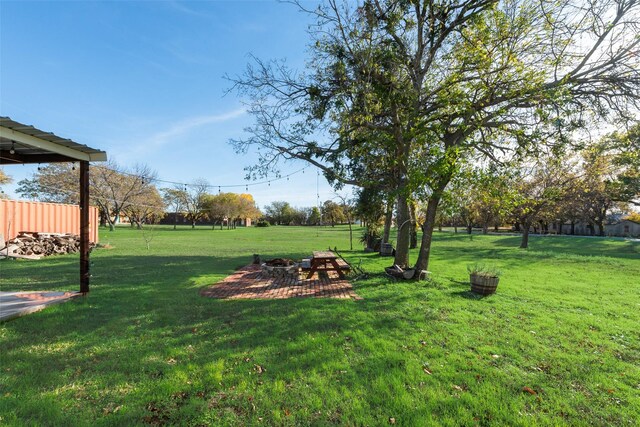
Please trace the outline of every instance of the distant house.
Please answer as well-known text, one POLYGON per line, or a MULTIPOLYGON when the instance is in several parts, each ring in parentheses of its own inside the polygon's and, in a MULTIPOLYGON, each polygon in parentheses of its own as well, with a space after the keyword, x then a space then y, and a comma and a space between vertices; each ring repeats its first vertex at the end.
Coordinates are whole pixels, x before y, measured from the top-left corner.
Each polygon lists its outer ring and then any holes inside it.
MULTIPOLYGON (((604 229, 604 235, 612 237, 640 237, 640 223, 628 219, 610 218, 608 223, 605 224, 604 229)), ((547 232, 551 234, 569 234, 580 235, 594 236, 598 235, 598 228, 593 224, 581 221, 572 223, 566 223, 562 225, 562 231, 561 233, 557 224, 553 223, 548 224, 548 228, 547 232)))
POLYGON ((605 234, 608 236, 633 237, 640 237, 640 223, 627 219, 625 219, 615 224, 605 225, 605 234))

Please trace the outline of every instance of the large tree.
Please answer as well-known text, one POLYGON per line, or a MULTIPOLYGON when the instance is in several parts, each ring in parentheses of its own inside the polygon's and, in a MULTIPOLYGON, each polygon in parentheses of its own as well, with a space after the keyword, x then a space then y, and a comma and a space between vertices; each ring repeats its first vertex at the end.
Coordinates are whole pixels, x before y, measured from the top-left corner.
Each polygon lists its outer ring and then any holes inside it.
POLYGON ((166 206, 163 198, 155 187, 150 186, 147 190, 132 197, 130 204, 122 210, 126 214, 133 226, 135 225, 138 229, 142 229, 145 224, 157 224, 166 214, 165 210, 166 206))
POLYGON ((294 209, 288 202, 282 201, 275 201, 265 207, 265 215, 270 222, 277 225, 288 225, 291 221, 294 213, 294 209))
POLYGON ((207 215, 206 203, 207 197, 207 192, 210 186, 206 180, 200 177, 184 187, 184 204, 183 208, 185 213, 185 217, 191 224, 192 228, 195 228, 196 223, 201 219, 207 215))
POLYGON ((538 160, 535 164, 522 167, 513 182, 512 193, 509 197, 512 206, 511 213, 514 220, 521 226, 522 236, 520 247, 524 249, 528 248, 529 236, 530 229, 540 221, 549 221, 554 218, 557 208, 563 201, 573 196, 572 189, 576 186, 578 181, 577 176, 570 171, 566 164, 562 164, 556 159, 547 158, 538 160))
MULTIPOLYGON (((587 3, 580 0, 543 1, 453 0, 438 1, 366 0, 355 5, 330 0, 316 9, 307 11, 317 16, 318 24, 312 31, 312 58, 306 73, 295 73, 280 62, 266 62, 256 59, 243 76, 233 80, 241 95, 245 95, 255 120, 247 139, 234 141, 239 151, 258 145, 262 161, 253 172, 262 173, 275 169, 278 159, 301 159, 321 168, 331 181, 366 186, 383 182, 389 194, 396 198, 398 224, 410 221, 409 199, 422 198, 427 206, 417 270, 427 269, 437 207, 450 180, 457 174, 462 161, 483 156, 497 160, 507 151, 533 152, 552 135, 562 143, 572 128, 613 111, 624 118, 640 99, 638 0, 605 0, 587 3)), ((399 228, 395 264, 408 265, 410 227, 399 228)))
MULTIPOLYGON (((149 192, 156 191, 153 183, 157 174, 146 165, 138 164, 131 168, 120 167, 115 161, 110 161, 106 164, 95 165, 91 167, 90 178, 90 192, 91 202, 99 207, 101 221, 107 224, 112 232, 122 211, 149 192)), ((32 178, 19 181, 16 192, 26 198, 47 202, 77 204, 79 200, 79 191, 78 186, 79 172, 73 163, 55 163, 40 168, 34 174, 32 178)))
POLYGON ((176 230, 178 221, 178 214, 184 209, 187 204, 187 193, 181 185, 178 185, 173 188, 162 188, 161 191, 164 204, 174 212, 174 225, 173 229, 176 230))
POLYGON ((344 222, 346 219, 344 206, 337 203, 332 200, 328 200, 323 203, 321 210, 322 214, 322 219, 324 223, 329 223, 333 228, 337 224, 344 222))

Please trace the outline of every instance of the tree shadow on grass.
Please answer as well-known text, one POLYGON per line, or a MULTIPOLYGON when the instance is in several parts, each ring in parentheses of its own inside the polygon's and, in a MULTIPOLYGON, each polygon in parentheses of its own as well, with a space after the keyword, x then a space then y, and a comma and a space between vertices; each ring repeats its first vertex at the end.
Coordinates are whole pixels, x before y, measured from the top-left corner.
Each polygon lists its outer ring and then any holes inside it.
MULTIPOLYGON (((640 242, 635 241, 605 238, 600 237, 541 235, 530 236, 529 248, 525 250, 530 253, 534 253, 544 256, 550 256, 560 254, 566 254, 584 256, 603 256, 615 258, 634 259, 640 255, 640 242)), ((497 247, 505 247, 518 248, 521 240, 521 236, 511 236, 498 238, 493 240, 492 244, 497 247)))
MULTIPOLYGON (((85 420, 100 418, 107 400, 127 399, 134 408, 130 422, 140 423, 147 402, 159 393, 148 390, 171 388, 182 376, 204 378, 183 387, 210 397, 217 390, 225 390, 239 379, 238 370, 252 371, 254 364, 266 368, 259 381, 295 380, 312 368, 348 364, 343 348, 347 338, 360 334, 402 337, 404 319, 395 312, 394 305, 406 303, 407 296, 391 296, 379 301, 360 301, 308 298, 280 300, 219 300, 199 297, 199 289, 232 273, 235 267, 251 261, 245 257, 163 256, 111 256, 94 258, 92 290, 87 297, 50 308, 3 325, 3 363, 12 369, 6 372, 1 386, 20 395, 33 398, 48 390, 60 396, 39 409, 16 400, 6 406, 10 412, 37 422, 67 424, 82 412, 85 420), (207 380, 212 364, 219 363, 224 367, 225 379, 207 380), (67 409, 66 402, 83 399, 78 411, 67 409), (315 347, 310 336, 325 342, 322 350, 315 347), (115 391, 123 389, 133 396, 122 397, 115 391)), ((77 283, 77 257, 65 257, 54 260, 13 266, 2 273, 19 289, 68 289, 77 283)), ((246 377, 256 387, 257 377, 246 377)))
POLYGON ((469 290, 465 290, 463 291, 456 291, 451 293, 451 295, 471 300, 482 300, 488 297, 490 297, 494 294, 487 295, 483 295, 475 293, 469 290))

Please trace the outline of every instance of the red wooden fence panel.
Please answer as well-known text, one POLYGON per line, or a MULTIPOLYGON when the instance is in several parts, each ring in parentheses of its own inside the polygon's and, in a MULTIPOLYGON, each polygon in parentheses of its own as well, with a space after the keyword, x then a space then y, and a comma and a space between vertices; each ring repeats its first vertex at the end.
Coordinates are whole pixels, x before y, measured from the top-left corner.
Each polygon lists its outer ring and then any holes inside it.
MULTIPOLYGON (((80 230, 80 215, 79 206, 73 205, 24 201, 0 199, 0 232, 6 240, 16 237, 20 231, 59 233, 73 233, 79 236, 80 230)), ((98 207, 90 207, 90 241, 98 244, 98 207)))

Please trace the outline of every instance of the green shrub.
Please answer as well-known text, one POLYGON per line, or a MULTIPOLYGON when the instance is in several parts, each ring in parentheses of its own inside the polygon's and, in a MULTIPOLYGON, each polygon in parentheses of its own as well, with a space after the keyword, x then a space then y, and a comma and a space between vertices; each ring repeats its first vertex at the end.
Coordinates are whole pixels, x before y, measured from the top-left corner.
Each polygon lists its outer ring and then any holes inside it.
POLYGON ((479 276, 492 277, 500 277, 502 273, 498 268, 481 263, 477 263, 473 264, 469 264, 467 267, 468 273, 479 276))
POLYGON ((380 250, 380 242, 382 235, 382 229, 376 225, 371 226, 367 226, 362 234, 360 238, 360 242, 364 244, 367 248, 375 250, 380 250))
POLYGON ((264 220, 261 220, 256 223, 256 227, 268 227, 270 226, 269 222, 264 220))

